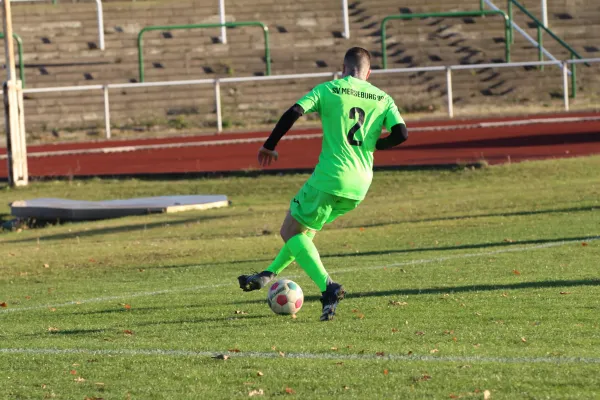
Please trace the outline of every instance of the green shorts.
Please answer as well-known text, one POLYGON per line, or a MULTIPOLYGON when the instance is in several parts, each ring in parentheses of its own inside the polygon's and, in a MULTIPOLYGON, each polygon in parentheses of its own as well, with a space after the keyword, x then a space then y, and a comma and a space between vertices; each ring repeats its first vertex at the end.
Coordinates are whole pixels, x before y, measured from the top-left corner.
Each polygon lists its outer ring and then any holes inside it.
POLYGON ((320 231, 325 224, 333 222, 337 218, 356 208, 359 204, 361 200, 354 200, 326 193, 313 187, 306 183, 300 190, 290 203, 290 213, 295 220, 310 229, 320 231))

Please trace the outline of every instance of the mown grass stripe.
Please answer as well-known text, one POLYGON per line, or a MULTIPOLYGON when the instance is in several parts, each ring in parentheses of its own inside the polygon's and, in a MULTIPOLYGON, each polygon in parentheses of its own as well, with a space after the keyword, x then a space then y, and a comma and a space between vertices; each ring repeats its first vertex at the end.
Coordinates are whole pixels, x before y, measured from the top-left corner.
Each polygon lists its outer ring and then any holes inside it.
POLYGON ((346 354, 324 353, 286 353, 282 356, 279 352, 245 352, 211 351, 172 350, 162 349, 67 349, 19 348, 0 348, 0 354, 43 355, 71 355, 78 354, 108 356, 159 356, 182 357, 215 357, 219 355, 228 355, 231 359, 238 358, 255 358, 274 359, 284 357, 288 359, 329 360, 340 360, 369 361, 376 360, 420 362, 429 362, 492 363, 509 364, 534 363, 571 364, 600 364, 600 358, 578 357, 524 357, 482 356, 451 356, 405 355, 386 354, 382 355, 372 354, 346 354))
MULTIPOLYGON (((487 252, 478 252, 426 259, 412 260, 403 262, 374 266, 351 268, 339 270, 335 270, 335 274, 396 267, 441 262, 456 259, 495 255, 507 253, 528 251, 560 246, 573 243, 588 242, 600 240, 600 236, 595 236, 582 239, 546 243, 534 246, 522 247, 503 249, 487 252)), ((4 313, 30 311, 48 308, 56 308, 75 305, 127 299, 138 297, 152 296, 190 291, 213 289, 223 287, 234 286, 230 283, 206 285, 174 289, 169 289, 146 292, 141 292, 117 296, 99 297, 80 300, 76 300, 58 304, 15 308, 8 308, 0 309, 0 314, 4 313)), ((291 275, 286 278, 294 278, 298 275, 291 275)))

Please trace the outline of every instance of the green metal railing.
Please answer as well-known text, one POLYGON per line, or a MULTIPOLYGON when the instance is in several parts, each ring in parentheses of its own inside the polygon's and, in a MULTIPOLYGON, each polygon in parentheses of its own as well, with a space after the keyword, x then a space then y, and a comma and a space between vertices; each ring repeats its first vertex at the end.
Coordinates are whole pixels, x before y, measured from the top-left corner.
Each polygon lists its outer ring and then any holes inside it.
MULTIPOLYGON (((539 61, 543 61, 543 30, 547 33, 564 48, 570 53, 570 58, 573 59, 577 58, 582 59, 584 58, 579 54, 569 45, 560 38, 552 31, 546 27, 520 3, 516 0, 507 0, 507 5, 508 15, 510 22, 510 37, 511 43, 514 43, 513 28, 513 5, 520 9, 525 14, 536 24, 537 30, 538 54, 539 61)), ((571 69, 571 97, 575 99, 577 90, 576 81, 576 64, 572 64, 571 69)), ((589 62, 584 65, 590 66, 589 62)))
POLYGON ((384 18, 381 23, 381 43, 382 49, 383 69, 387 69, 387 57, 386 34, 386 23, 390 20, 397 19, 406 20, 416 18, 440 18, 451 17, 455 18, 470 17, 481 17, 491 15, 500 15, 504 18, 505 24, 505 54, 506 62, 510 62, 510 44, 509 37, 511 25, 509 17, 503 11, 485 10, 481 10, 477 11, 453 12, 430 13, 410 14, 391 15, 384 18))
POLYGON ((143 45, 142 38, 144 33, 148 31, 154 31, 158 30, 165 31, 189 29, 193 29, 216 28, 225 27, 229 28, 249 26, 258 26, 263 30, 265 49, 266 75, 271 75, 271 63, 268 27, 263 23, 256 21, 250 21, 246 22, 213 23, 201 24, 174 25, 164 26, 151 26, 145 27, 138 33, 138 51, 139 73, 140 82, 145 82, 144 70, 143 45))
MULTIPOLYGON (((23 47, 23 43, 21 38, 18 34, 14 33, 13 32, 13 37, 17 44, 19 59, 20 79, 22 82, 22 87, 25 88, 25 81, 24 64, 23 47)), ((4 39, 5 37, 4 33, 0 31, 0 39, 4 39)))

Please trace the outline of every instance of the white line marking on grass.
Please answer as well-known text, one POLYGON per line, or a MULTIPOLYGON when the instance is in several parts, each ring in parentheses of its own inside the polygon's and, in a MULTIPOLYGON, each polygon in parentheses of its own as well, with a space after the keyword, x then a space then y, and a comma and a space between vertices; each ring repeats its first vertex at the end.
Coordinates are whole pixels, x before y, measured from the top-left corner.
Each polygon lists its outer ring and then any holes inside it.
POLYGON ((109 301, 120 300, 131 298, 149 296, 154 296, 164 294, 168 294, 176 292, 197 291, 195 290, 211 289, 220 287, 231 286, 230 282, 225 284, 220 284, 196 286, 192 287, 175 289, 168 289, 155 291, 134 293, 125 295, 102 297, 93 298, 81 300, 76 300, 58 304, 33 306, 29 307, 15 308, 7 308, 0 310, 0 314, 2 313, 37 310, 48 308, 57 308, 66 306, 109 301))
MULTIPOLYGON (((380 356, 373 354, 339 354, 317 353, 285 353, 285 358, 290 359, 323 360, 346 360, 369 361, 377 360, 398 361, 443 362, 462 362, 499 363, 503 364, 524 363, 580 364, 600 364, 600 358, 568 357, 505 357, 483 356, 440 356, 418 355, 397 355, 391 354, 380 356)), ((35 348, 31 349, 15 348, 0 348, 0 354, 62 355, 68 355, 79 354, 109 356, 160 356, 183 357, 213 357, 223 353, 233 358, 258 358, 273 359, 282 358, 279 353, 261 352, 232 352, 175 350, 153 349, 103 349, 99 350, 79 349, 45 349, 35 348)))
MULTIPOLYGON (((503 249, 487 252, 482 252, 462 254, 426 259, 413 260, 404 262, 374 266, 370 266, 336 270, 335 273, 344 273, 395 267, 440 262, 456 259, 478 257, 507 253, 527 251, 561 246, 567 244, 595 241, 600 240, 600 236, 595 236, 577 240, 571 240, 546 243, 534 246, 503 249)), ((0 315, 3 313, 27 311, 37 310, 47 308, 56 308, 75 305, 127 299, 137 297, 153 296, 167 294, 190 291, 211 289, 232 286, 231 283, 207 285, 145 292, 141 292, 124 295, 92 298, 90 299, 76 300, 58 304, 50 305, 45 305, 17 308, 6 308, 0 309, 0 315)), ((287 278, 299 277, 297 275, 292 275, 287 278)))

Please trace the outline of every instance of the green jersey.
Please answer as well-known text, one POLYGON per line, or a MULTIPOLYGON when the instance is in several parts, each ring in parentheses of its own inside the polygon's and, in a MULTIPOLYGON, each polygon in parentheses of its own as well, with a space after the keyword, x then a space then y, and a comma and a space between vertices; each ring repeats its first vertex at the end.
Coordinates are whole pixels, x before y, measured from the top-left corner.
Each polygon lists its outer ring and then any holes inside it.
POLYGON ((307 183, 324 192, 338 196, 361 201, 365 196, 372 182, 373 156, 377 141, 381 134, 383 125, 389 132, 393 126, 404 122, 392 98, 384 92, 366 81, 349 76, 331 81, 319 85, 297 102, 303 109, 305 113, 318 112, 321 118, 323 131, 322 149, 317 166, 307 183))

